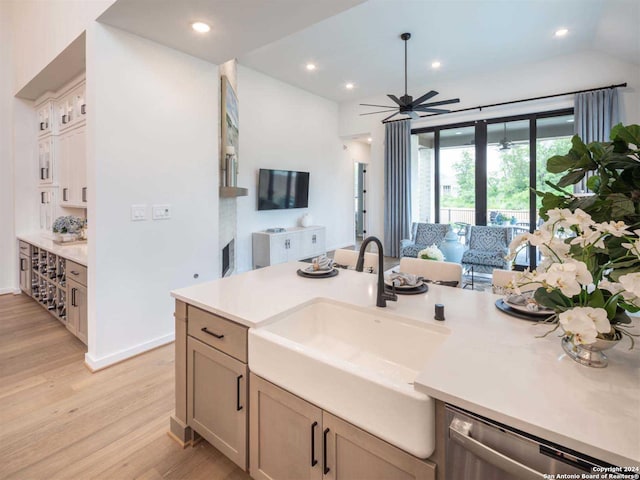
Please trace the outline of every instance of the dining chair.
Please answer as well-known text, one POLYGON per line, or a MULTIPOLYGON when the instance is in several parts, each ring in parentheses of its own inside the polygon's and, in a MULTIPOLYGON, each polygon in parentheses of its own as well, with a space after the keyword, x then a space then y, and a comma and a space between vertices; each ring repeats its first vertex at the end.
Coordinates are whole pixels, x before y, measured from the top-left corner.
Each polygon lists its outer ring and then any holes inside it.
POLYGON ((400 272, 413 274, 422 276, 425 280, 429 280, 432 282, 458 282, 454 285, 450 286, 462 287, 462 268, 460 264, 451 262, 420 259, 408 257, 403 257, 400 259, 399 270, 400 272))
MULTIPOLYGON (((341 249, 336 249, 334 253, 334 266, 341 268, 355 269, 359 253, 357 250, 341 249)), ((364 265, 364 272, 377 273, 378 259, 377 253, 365 252, 364 265)))

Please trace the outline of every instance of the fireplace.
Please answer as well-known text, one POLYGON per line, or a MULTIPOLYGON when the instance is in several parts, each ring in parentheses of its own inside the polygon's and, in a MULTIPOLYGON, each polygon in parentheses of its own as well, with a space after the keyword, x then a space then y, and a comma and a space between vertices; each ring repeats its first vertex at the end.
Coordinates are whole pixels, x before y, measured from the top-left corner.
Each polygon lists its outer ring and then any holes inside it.
POLYGON ((229 276, 233 273, 234 269, 234 259, 235 255, 234 248, 234 240, 231 240, 222 250, 221 267, 221 276, 224 277, 229 276))

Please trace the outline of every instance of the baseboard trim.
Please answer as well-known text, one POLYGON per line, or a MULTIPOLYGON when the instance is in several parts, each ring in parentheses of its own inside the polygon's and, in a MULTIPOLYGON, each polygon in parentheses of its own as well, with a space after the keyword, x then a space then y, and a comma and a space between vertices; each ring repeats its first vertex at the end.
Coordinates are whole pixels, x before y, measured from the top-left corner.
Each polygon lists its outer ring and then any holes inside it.
POLYGON ((87 352, 85 355, 85 365, 92 373, 114 365, 121 362, 159 347, 172 343, 175 339, 175 332, 167 335, 148 341, 130 348, 113 353, 99 358, 95 358, 87 352))
POLYGON ((0 295, 11 294, 9 293, 18 294, 20 293, 20 289, 16 289, 12 287, 7 287, 5 288, 0 288, 0 295))

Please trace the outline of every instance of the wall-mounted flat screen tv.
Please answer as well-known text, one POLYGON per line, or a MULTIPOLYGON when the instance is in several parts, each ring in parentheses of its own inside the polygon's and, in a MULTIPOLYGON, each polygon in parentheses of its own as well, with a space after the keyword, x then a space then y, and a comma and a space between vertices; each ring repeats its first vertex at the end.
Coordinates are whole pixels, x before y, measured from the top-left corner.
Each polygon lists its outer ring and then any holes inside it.
POLYGON ((283 209, 304 208, 308 207, 309 177, 309 172, 303 172, 283 170, 260 169, 259 173, 258 190, 258 210, 268 210, 283 209))

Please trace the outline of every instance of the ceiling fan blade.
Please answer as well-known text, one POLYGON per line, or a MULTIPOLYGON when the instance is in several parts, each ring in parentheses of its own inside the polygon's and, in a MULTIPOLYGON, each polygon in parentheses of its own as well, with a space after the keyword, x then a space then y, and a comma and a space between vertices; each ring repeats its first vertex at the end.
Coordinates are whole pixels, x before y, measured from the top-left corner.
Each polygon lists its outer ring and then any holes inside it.
POLYGON ((409 116, 413 119, 417 119, 420 118, 418 114, 414 111, 408 111, 403 113, 409 116))
POLYGON ((427 103, 420 105, 417 106, 421 107, 430 107, 435 106, 446 105, 460 102, 460 98, 456 98, 454 99, 444 100, 440 101, 427 103))
POLYGON ((405 104, 399 99, 394 95, 390 94, 387 95, 387 96, 396 103, 400 106, 405 106, 405 104))
POLYGON ((398 109, 396 108, 391 108, 393 109, 384 110, 373 112, 361 113, 360 116, 377 114, 382 113, 387 113, 393 111, 398 111, 398 109))
POLYGON ((400 113, 401 112, 397 111, 396 112, 387 117, 382 120, 383 123, 389 120, 400 113))
POLYGON ((435 96, 439 94, 438 93, 437 91, 432 90, 430 91, 424 95, 413 101, 412 104, 414 106, 418 105, 435 96))
POLYGON ((428 107, 424 107, 418 106, 420 107, 414 107, 414 111, 416 111, 424 113, 448 113, 451 111, 447 109, 440 109, 428 107))
POLYGON ((383 105, 369 104, 358 104, 361 106, 368 106, 384 108, 397 108, 394 106, 383 105))

